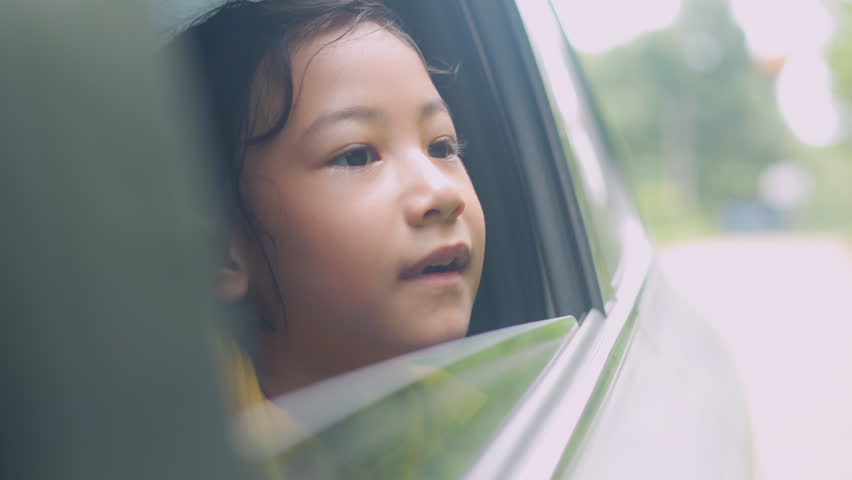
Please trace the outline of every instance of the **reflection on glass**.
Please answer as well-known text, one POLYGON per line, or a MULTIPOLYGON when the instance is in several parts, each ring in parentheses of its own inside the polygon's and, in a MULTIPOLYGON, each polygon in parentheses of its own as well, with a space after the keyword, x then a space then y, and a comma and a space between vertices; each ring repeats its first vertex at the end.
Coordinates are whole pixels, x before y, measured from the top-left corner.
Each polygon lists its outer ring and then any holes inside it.
POLYGON ((621 259, 618 224, 621 214, 616 192, 609 183, 611 179, 606 171, 606 150, 595 120, 570 57, 563 33, 550 5, 546 0, 517 2, 543 76, 561 138, 568 158, 575 190, 589 237, 600 286, 605 302, 612 300, 615 285, 613 284, 621 259))
POLYGON ((237 424, 237 444, 246 457, 277 478, 458 478, 470 465, 567 336, 575 331, 577 324, 574 318, 566 317, 512 327, 459 340, 408 355, 322 382, 303 390, 294 392, 246 413, 237 424))

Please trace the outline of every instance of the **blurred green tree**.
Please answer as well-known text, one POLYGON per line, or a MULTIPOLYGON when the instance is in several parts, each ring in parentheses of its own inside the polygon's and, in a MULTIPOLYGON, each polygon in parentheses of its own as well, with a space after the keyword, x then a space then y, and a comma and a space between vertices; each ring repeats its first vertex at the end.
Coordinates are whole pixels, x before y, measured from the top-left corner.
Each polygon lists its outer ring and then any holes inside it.
MULTIPOLYGON (((814 171, 814 195, 809 203, 805 217, 806 225, 811 228, 844 232, 852 237, 852 216, 848 213, 852 205, 852 134, 852 127, 848 123, 851 119, 847 116, 846 135, 839 143, 829 148, 814 152, 811 159, 814 171)), ((852 111, 852 3, 847 0, 836 4, 835 33, 828 51, 828 59, 832 70, 834 91, 838 98, 844 105, 847 112, 852 111)))
POLYGON ((831 46, 829 54, 829 59, 834 75, 834 82, 836 93, 852 104, 852 3, 843 3, 838 5, 837 26, 836 33, 831 46))
POLYGON ((642 211, 659 238, 665 240, 719 229, 730 209, 759 203, 759 175, 768 164, 791 158, 795 144, 777 111, 773 94, 773 65, 757 65, 748 54, 742 33, 729 14, 727 3, 719 0, 685 0, 680 19, 673 27, 645 35, 633 42, 602 54, 584 54, 580 56, 595 91, 605 119, 615 134, 618 159, 642 211))

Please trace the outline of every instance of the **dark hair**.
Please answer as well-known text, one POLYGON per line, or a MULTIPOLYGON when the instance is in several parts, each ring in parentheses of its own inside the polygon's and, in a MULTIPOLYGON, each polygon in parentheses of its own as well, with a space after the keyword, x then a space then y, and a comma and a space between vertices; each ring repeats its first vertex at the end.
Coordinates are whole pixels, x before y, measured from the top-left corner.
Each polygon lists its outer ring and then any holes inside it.
POLYGON ((240 191, 240 180, 247 148, 273 139, 286 125, 293 103, 293 85, 291 58, 294 49, 302 42, 335 29, 347 27, 341 37, 360 23, 372 22, 393 33, 420 53, 412 39, 402 31, 396 17, 378 0, 232 0, 199 18, 173 40, 172 44, 181 44, 193 59, 196 79, 200 82, 202 99, 206 104, 213 136, 213 147, 221 163, 216 169, 226 191, 229 214, 242 216, 251 228, 257 227, 240 191), (265 129, 259 131, 259 117, 269 113, 269 106, 260 104, 274 98, 264 94, 271 85, 280 92, 281 105, 272 106, 273 120, 264 118, 265 129))

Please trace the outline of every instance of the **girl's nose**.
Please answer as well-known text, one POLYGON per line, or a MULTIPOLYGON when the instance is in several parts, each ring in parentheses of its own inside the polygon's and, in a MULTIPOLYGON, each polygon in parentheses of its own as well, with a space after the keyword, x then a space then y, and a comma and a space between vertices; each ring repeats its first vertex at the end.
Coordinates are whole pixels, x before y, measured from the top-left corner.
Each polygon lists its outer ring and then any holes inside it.
POLYGON ((465 206, 457 180, 453 175, 453 169, 458 167, 447 165, 441 165, 437 164, 446 160, 436 160, 422 154, 416 161, 416 167, 408 171, 409 179, 408 185, 409 189, 405 203, 405 214, 406 220, 412 227, 418 227, 455 221, 464 210, 465 206))

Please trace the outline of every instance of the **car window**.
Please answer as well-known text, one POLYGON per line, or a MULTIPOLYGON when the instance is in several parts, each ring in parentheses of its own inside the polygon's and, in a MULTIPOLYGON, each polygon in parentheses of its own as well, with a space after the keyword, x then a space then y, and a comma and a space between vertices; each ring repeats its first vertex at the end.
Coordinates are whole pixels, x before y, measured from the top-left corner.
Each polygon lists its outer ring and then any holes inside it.
POLYGON ((572 57, 572 53, 550 4, 547 0, 517 1, 547 92, 552 110, 572 176, 573 184, 588 235, 600 288, 605 302, 612 302, 620 278, 622 253, 621 228, 624 217, 624 204, 619 186, 614 178, 608 158, 608 149, 580 75, 572 57))
POLYGON ((458 340, 394 359, 317 384, 283 396, 272 403, 260 406, 241 415, 238 431, 238 445, 249 460, 286 478, 457 478, 467 470, 562 343, 577 330, 577 322, 571 317, 521 325, 458 340))

